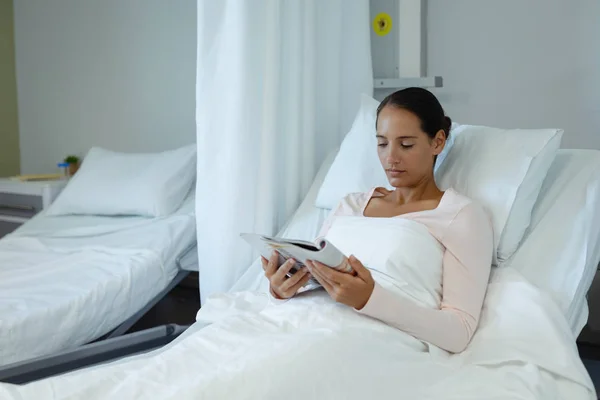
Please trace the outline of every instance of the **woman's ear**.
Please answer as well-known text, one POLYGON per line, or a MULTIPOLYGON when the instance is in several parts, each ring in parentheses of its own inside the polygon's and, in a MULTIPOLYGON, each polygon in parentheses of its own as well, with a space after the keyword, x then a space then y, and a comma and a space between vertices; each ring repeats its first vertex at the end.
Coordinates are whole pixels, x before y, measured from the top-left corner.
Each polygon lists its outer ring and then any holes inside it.
POLYGON ((433 151, 434 155, 439 155, 443 150, 445 146, 446 140, 446 135, 444 130, 440 129, 436 134, 432 141, 433 151))

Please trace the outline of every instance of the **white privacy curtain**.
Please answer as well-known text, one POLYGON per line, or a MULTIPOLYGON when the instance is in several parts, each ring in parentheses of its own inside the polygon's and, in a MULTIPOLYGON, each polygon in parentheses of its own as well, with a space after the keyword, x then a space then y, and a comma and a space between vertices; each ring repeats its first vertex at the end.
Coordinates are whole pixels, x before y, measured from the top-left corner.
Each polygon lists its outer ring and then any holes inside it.
POLYGON ((372 77, 369 30, 369 0, 198 0, 197 127, 198 162, 196 207, 201 298, 202 302, 211 294, 228 290, 249 266, 255 252, 238 237, 241 232, 275 233, 292 214, 307 191, 319 165, 327 153, 338 145, 350 127, 359 103, 360 93, 372 93, 372 77))

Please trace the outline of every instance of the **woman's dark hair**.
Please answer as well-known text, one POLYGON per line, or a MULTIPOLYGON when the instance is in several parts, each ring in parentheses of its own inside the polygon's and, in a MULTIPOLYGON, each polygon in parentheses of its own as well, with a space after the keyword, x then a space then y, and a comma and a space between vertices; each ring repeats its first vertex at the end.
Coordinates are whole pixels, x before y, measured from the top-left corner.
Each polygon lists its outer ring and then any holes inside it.
POLYGON ((387 96, 380 104, 377 109, 377 116, 376 123, 382 109, 387 106, 401 108, 411 112, 417 116, 421 122, 421 128, 430 138, 434 138, 439 130, 444 130, 447 140, 449 137, 452 120, 446 116, 444 111, 436 96, 424 88, 412 87, 397 91, 387 96))

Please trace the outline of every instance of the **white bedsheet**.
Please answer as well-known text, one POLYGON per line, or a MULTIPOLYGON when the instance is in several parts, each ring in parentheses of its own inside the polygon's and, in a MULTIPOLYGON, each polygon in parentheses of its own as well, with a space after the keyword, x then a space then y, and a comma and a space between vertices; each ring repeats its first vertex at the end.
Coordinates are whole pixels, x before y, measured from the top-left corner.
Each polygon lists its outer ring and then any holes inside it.
POLYGON ((390 399, 595 399, 593 386, 579 359, 566 321, 553 301, 511 269, 495 270, 485 303, 480 327, 468 349, 459 355, 452 355, 423 343, 402 332, 333 302, 321 291, 305 294, 292 301, 273 305, 264 293, 242 292, 212 297, 199 313, 199 321, 175 342, 158 351, 22 386, 0 385, 0 398, 5 399, 134 399, 141 398, 164 399, 363 399, 367 398, 390 399), (536 335, 541 339, 532 342, 531 335, 536 335))
POLYGON ((140 309, 172 280, 177 272, 175 260, 179 254, 195 240, 195 223, 192 206, 187 205, 172 216, 152 219, 135 217, 118 218, 85 216, 49 217, 40 215, 13 234, 0 241, 0 366, 72 348, 93 340, 113 329, 140 309))

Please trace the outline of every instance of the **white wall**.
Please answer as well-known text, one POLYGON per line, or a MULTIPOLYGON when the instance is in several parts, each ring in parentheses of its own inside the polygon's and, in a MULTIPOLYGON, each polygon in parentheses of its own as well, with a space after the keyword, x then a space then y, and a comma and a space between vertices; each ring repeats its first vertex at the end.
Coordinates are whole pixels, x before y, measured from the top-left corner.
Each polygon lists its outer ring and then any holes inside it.
POLYGON ((600 148, 600 0, 555 0, 533 1, 513 0, 491 1, 456 0, 429 0, 428 5, 427 75, 443 75, 445 87, 436 91, 448 114, 456 121, 505 127, 559 127, 565 129, 563 148, 600 148))
POLYGON ((399 23, 397 16, 398 14, 399 0, 370 0, 370 24, 379 13, 386 13, 392 17, 392 30, 386 36, 378 36, 371 26, 370 32, 371 44, 371 50, 374 78, 397 78, 399 73, 399 51, 398 28, 399 23))
POLYGON ((111 0, 93 1, 71 0, 17 0, 14 5, 17 78, 21 151, 21 166, 24 173, 55 171, 57 162, 69 153, 84 154, 93 145, 126 151, 158 151, 195 142, 196 0, 111 0))

